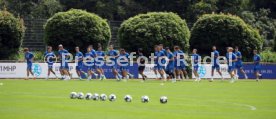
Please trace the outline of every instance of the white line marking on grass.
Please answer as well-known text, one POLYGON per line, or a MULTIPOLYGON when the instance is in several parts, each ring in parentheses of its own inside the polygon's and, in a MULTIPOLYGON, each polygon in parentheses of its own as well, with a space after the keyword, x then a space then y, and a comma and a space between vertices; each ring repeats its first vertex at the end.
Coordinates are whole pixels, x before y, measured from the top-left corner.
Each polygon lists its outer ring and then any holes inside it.
POLYGON ((243 106, 250 108, 250 110, 255 110, 258 109, 254 106, 246 104, 238 103, 234 103, 232 104, 243 106))

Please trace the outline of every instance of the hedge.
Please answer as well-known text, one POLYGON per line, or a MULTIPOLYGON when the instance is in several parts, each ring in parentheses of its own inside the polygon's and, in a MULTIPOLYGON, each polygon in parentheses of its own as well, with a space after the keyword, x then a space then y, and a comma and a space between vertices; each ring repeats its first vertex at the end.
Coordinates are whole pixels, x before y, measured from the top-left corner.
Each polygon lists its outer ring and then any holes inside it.
POLYGON ((5 60, 10 59, 14 56, 18 54, 19 49, 22 43, 23 38, 24 34, 24 25, 23 20, 20 19, 13 16, 12 14, 5 10, 1 11, 0 12, 0 57, 1 55, 0 60, 5 60))
POLYGON ((98 43, 101 43, 103 47, 107 47, 106 46, 108 42, 111 37, 111 33, 110 28, 106 20, 93 13, 91 13, 81 10, 73 9, 69 10, 70 11, 56 13, 55 15, 48 19, 45 25, 45 42, 49 45, 57 47, 59 44, 63 44, 69 51, 74 51, 74 46, 79 46, 83 51, 88 45, 92 45, 97 47, 98 43))
POLYGON ((186 50, 189 48, 189 44, 190 32, 187 26, 186 21, 181 19, 179 16, 174 13, 170 12, 153 12, 145 14, 140 14, 136 16, 130 18, 122 23, 119 29, 118 36, 118 38, 120 42, 120 46, 124 48, 129 51, 135 51, 139 48, 143 48, 146 52, 146 56, 147 55, 154 51, 153 46, 161 43, 165 45, 163 46, 173 47, 173 45, 178 45, 186 50))
POLYGON ((247 24, 240 18, 236 16, 223 14, 205 14, 199 18, 193 26, 191 32, 191 38, 190 40, 191 48, 197 48, 200 54, 206 55, 210 55, 211 49, 213 45, 217 46, 218 50, 220 50, 222 54, 226 53, 226 47, 232 46, 232 47, 236 46, 240 47, 240 50, 244 56, 244 58, 251 58, 253 54, 252 53, 253 49, 261 50, 264 41, 261 37, 257 30, 252 28, 251 26, 247 24))

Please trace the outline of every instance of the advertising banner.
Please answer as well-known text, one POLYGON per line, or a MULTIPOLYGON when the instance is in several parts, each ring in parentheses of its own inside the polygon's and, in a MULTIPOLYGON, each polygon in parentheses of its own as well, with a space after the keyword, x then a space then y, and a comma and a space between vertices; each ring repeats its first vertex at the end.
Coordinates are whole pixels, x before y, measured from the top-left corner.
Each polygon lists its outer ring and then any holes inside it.
MULTIPOLYGON (((26 70, 27 66, 26 63, 0 63, 0 78, 26 78, 26 70)), ((276 79, 276 64, 263 64, 261 65, 261 69, 260 71, 262 75, 262 78, 267 79, 276 79)), ((37 78, 46 78, 47 74, 48 67, 46 63, 33 63, 32 68, 32 70, 37 78)), ((211 78, 211 65, 209 64, 204 64, 199 67, 199 68, 198 72, 201 78, 211 78)), ((146 64, 145 70, 144 73, 148 78, 156 78, 156 76, 154 72, 154 64, 146 64)), ((255 78, 253 69, 254 65, 252 64, 244 64, 244 69, 248 77, 248 78, 253 79, 255 78)), ((128 66, 128 71, 135 76, 134 77, 134 78, 138 78, 138 65, 134 62, 134 66, 128 66)), ((110 67, 109 67, 105 65, 103 67, 105 74, 107 78, 115 78, 110 67)), ((221 64, 220 69, 222 73, 224 78, 230 78, 230 76, 227 71, 227 65, 225 64, 221 64)), ((73 78, 77 78, 77 76, 74 63, 69 63, 69 68, 73 78)), ((56 73, 59 78, 60 76, 59 68, 60 64, 59 63, 55 63, 53 67, 53 69, 56 73)), ((215 71, 214 76, 214 78, 220 78, 219 74, 215 71)), ((238 74, 240 79, 243 79, 244 77, 239 70, 238 74)), ((52 73, 49 78, 55 78, 52 73)), ((83 71, 86 71, 86 68, 84 66, 83 71)), ((161 76, 157 73, 159 78, 161 76)), ((118 66, 118 71, 120 71, 118 66)), ((140 74, 139 78, 141 78, 140 74)))
MULTIPOLYGON (((0 78, 26 78, 26 69, 27 67, 26 63, 0 63, 0 78)), ((46 63, 33 63, 32 68, 32 70, 34 74, 37 78, 45 78, 47 77, 47 73, 48 67, 46 63)), ((105 65, 102 67, 105 73, 106 78, 114 78, 111 68, 105 65)), ((135 65, 131 67, 129 66, 128 68, 129 72, 134 75, 134 79, 138 77, 138 73, 137 64, 133 64, 135 65)), ((75 68, 75 64, 73 63, 69 63, 69 69, 71 74, 72 72, 72 77, 75 78, 77 78, 76 70, 75 68)), ((55 63, 53 67, 53 69, 56 73, 58 77, 60 77, 60 73, 59 70, 60 64, 59 63, 55 63)), ((54 78, 56 77, 52 74, 51 73, 50 78, 54 78)), ((86 71, 86 68, 84 66, 83 71, 87 72, 86 71)), ((95 78, 94 76, 93 78, 95 78)), ((119 72, 119 69, 118 70, 119 72)))

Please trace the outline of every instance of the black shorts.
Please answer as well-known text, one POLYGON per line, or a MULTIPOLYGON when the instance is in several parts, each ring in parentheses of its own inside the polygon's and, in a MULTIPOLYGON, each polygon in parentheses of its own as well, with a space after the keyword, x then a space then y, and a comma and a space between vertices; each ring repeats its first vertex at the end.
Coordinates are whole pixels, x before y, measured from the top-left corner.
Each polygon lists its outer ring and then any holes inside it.
POLYGON ((146 66, 139 66, 138 69, 138 71, 144 71, 145 67, 146 66))

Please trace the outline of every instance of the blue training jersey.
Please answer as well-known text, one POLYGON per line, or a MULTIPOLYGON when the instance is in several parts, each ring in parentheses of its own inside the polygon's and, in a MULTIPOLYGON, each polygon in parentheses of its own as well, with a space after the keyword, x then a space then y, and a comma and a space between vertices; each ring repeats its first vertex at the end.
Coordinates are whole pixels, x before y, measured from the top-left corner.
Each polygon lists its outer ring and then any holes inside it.
POLYGON ((227 62, 228 66, 235 66, 235 62, 237 61, 232 61, 237 59, 237 55, 236 57, 235 53, 231 52, 226 54, 227 62))
POLYGON ((101 62, 104 62, 105 53, 102 51, 96 51, 97 57, 97 58, 96 64, 101 64, 101 62))
POLYGON ((158 63, 157 54, 158 56, 158 51, 155 51, 154 54, 155 58, 154 59, 154 64, 157 64, 158 63))
POLYGON ((91 51, 91 53, 94 59, 97 55, 96 52, 93 48, 91 51))
POLYGON ((235 54, 237 57, 237 63, 242 63, 242 55, 240 51, 236 51, 235 54))
POLYGON ((219 65, 218 56, 219 58, 219 53, 216 49, 214 52, 213 50, 214 55, 214 59, 213 60, 215 65, 219 65))
MULTIPOLYGON (((116 61, 117 58, 115 57, 118 56, 118 51, 116 50, 109 50, 107 54, 107 56, 110 56, 110 60, 114 61, 116 61)), ((116 63, 117 62, 115 62, 115 63, 116 63)))
POLYGON ((121 54, 119 55, 120 63, 123 64, 128 64, 128 62, 129 54, 127 53, 123 54, 121 54))
POLYGON ((253 59, 254 61, 255 66, 256 65, 260 65, 261 58, 260 55, 256 54, 257 55, 254 55, 253 59))
POLYGON ((163 64, 167 63, 166 62, 165 56, 166 56, 164 52, 162 51, 158 51, 157 56, 157 60, 161 60, 161 63, 163 64))
POLYGON ((33 53, 29 52, 26 52, 25 55, 25 59, 27 62, 28 63, 32 63, 32 58, 34 57, 33 53))
POLYGON ((55 63, 54 62, 53 58, 55 58, 55 56, 54 52, 50 52, 46 51, 44 54, 45 59, 46 63, 51 64, 55 63))
POLYGON ((82 52, 77 52, 75 56, 76 56, 77 59, 75 59, 79 62, 77 62, 79 67, 80 66, 83 64, 83 56, 84 56, 82 52))
POLYGON ((167 57, 169 60, 168 65, 167 63, 167 67, 172 68, 174 67, 174 58, 174 54, 170 52, 167 52, 167 57), (172 58, 173 60, 171 60, 172 58))
MULTIPOLYGON (((60 56, 60 61, 63 62, 63 59, 69 59, 65 57, 69 54, 66 53, 70 53, 66 50, 64 48, 63 50, 59 50, 58 52, 59 58, 60 56), (63 53, 64 55, 62 55, 63 53), (65 53, 66 54, 64 54, 64 53, 65 53)), ((67 62, 66 61, 66 63, 67 63, 67 62)))
POLYGON ((196 66, 199 64, 199 60, 200 56, 197 54, 192 54, 193 65, 196 66))
POLYGON ((94 63, 93 59, 94 61, 93 56, 94 56, 91 52, 87 52, 86 54, 85 52, 85 58, 86 64, 93 66, 92 65, 90 65, 94 63))
POLYGON ((183 60, 185 59, 185 55, 184 57, 185 53, 181 50, 176 50, 178 51, 174 51, 175 63, 176 66, 178 61, 179 61, 181 66, 184 65, 185 65, 183 60))

